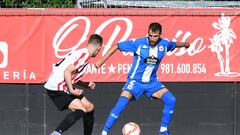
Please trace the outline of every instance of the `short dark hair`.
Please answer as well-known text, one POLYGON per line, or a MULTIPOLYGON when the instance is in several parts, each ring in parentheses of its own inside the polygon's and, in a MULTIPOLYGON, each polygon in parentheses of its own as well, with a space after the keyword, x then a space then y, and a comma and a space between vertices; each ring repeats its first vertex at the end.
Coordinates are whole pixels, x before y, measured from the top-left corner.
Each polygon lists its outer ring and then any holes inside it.
POLYGON ((100 35, 96 34, 92 34, 90 37, 89 41, 87 42, 89 43, 98 44, 102 45, 103 39, 100 35))
POLYGON ((154 22, 149 25, 149 30, 150 30, 154 32, 160 31, 158 32, 162 33, 162 28, 161 24, 157 22, 154 22))

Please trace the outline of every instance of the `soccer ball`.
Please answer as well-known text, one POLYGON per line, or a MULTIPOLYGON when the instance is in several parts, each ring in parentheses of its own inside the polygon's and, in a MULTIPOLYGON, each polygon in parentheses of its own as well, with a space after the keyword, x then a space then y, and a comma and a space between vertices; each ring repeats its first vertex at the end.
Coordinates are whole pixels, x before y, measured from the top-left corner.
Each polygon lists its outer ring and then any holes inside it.
POLYGON ((128 122, 130 123, 125 124, 122 129, 122 134, 125 135, 140 135, 141 131, 139 125, 133 122, 128 122))

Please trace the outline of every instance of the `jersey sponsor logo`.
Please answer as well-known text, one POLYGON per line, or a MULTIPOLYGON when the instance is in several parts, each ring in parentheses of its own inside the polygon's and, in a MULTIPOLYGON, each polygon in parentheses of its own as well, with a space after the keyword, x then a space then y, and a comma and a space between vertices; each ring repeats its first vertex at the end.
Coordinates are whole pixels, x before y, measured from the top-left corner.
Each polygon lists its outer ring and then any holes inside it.
POLYGON ((159 59, 153 56, 149 56, 151 57, 147 57, 144 61, 146 64, 155 65, 159 63, 159 59))

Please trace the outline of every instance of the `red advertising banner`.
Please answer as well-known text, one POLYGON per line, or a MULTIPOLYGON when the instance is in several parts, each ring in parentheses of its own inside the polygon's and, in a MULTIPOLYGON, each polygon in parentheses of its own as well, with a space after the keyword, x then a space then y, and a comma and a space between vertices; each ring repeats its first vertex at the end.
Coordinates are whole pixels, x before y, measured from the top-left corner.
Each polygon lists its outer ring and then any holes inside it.
MULTIPOLYGON (((51 71, 53 65, 70 52, 80 48, 85 47, 90 34, 96 33, 102 35, 104 42, 103 46, 98 56, 91 61, 87 68, 86 73, 83 78, 85 81, 106 82, 124 82, 127 78, 127 74, 131 67, 132 58, 131 54, 124 52, 117 52, 99 69, 94 68, 94 62, 104 55, 109 48, 117 42, 147 36, 148 25, 152 22, 160 22, 163 27, 163 32, 162 37, 177 41, 187 41, 191 43, 191 47, 187 49, 181 48, 167 53, 160 65, 158 75, 161 81, 168 82, 218 81, 240 81, 240 52, 238 38, 240 35, 240 16, 234 13, 240 11, 239 9, 230 10, 232 14, 228 14, 230 9, 221 9, 218 14, 208 15, 190 15, 186 14, 172 15, 168 14, 164 15, 156 15, 132 14, 120 16, 121 15, 89 15, 85 14, 81 15, 42 15, 41 12, 26 16, 22 15, 0 15, 0 82, 5 83, 41 83, 46 81, 51 71)), ((208 12, 216 9, 193 9, 190 11, 208 12)), ((123 11, 122 9, 114 9, 116 10, 123 11)), ((105 9, 99 9, 99 12, 105 9)), ((158 9, 150 9, 154 11, 158 9)), ((174 12, 164 9, 169 12, 174 12)))

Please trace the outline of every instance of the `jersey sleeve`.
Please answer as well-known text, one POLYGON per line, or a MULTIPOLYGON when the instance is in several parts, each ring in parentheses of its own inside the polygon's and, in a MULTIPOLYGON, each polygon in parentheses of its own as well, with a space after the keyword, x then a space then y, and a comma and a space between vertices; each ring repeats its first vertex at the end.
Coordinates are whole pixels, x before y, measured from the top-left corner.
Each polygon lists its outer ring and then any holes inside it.
POLYGON ((120 42, 116 45, 118 45, 118 49, 121 51, 129 52, 133 52, 133 53, 137 51, 138 45, 136 44, 136 40, 129 40, 127 41, 120 42))
POLYGON ((173 51, 176 47, 176 42, 170 41, 168 41, 167 47, 167 51, 173 51))

